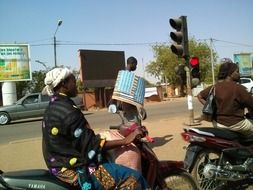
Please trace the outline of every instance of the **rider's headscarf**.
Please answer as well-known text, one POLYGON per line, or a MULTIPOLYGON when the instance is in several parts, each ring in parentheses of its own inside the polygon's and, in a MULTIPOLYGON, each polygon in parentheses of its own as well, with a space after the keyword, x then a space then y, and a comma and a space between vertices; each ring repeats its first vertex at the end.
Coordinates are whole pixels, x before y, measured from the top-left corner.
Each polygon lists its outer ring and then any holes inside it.
POLYGON ((46 94, 50 96, 54 94, 54 88, 58 85, 73 73, 67 68, 55 68, 53 69, 47 73, 46 72, 46 76, 44 80, 45 85, 46 85, 42 91, 43 94, 46 94))

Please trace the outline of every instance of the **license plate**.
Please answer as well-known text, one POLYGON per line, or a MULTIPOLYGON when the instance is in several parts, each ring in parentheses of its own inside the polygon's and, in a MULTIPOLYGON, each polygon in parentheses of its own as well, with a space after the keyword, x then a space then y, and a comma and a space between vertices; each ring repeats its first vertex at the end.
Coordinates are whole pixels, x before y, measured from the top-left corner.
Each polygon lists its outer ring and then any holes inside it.
POLYGON ((198 146, 188 146, 185 157, 184 162, 184 168, 188 170, 190 169, 192 165, 197 154, 202 148, 198 146))

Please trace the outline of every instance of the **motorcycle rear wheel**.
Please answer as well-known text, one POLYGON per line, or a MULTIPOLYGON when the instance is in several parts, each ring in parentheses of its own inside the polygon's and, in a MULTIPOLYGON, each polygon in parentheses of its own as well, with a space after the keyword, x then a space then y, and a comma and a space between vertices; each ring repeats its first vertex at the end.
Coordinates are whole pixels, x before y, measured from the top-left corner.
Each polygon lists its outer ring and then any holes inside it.
POLYGON ((167 185, 167 188, 171 190, 198 190, 197 185, 194 179, 188 172, 182 171, 176 171, 166 176, 164 179, 167 185))
POLYGON ((192 175, 195 179, 197 183, 200 190, 223 190, 227 189, 227 182, 214 179, 215 178, 208 178, 204 176, 204 167, 208 164, 212 165, 216 167, 218 164, 220 157, 220 153, 215 151, 209 150, 204 150, 197 155, 193 168, 191 172, 192 175))

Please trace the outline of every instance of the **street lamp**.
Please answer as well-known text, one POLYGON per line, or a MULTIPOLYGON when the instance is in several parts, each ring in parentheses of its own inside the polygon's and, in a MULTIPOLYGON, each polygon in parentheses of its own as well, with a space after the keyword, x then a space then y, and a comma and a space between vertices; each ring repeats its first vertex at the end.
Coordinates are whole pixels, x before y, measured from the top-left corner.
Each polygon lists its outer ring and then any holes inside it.
POLYGON ((56 34, 58 30, 59 26, 61 26, 62 22, 62 20, 59 20, 58 23, 56 30, 54 34, 54 38, 53 36, 54 40, 54 55, 55 67, 57 67, 57 63, 56 52, 56 34))
POLYGON ((49 69, 48 67, 47 67, 45 63, 47 62, 43 62, 39 60, 36 60, 34 61, 44 66, 47 72, 49 69))

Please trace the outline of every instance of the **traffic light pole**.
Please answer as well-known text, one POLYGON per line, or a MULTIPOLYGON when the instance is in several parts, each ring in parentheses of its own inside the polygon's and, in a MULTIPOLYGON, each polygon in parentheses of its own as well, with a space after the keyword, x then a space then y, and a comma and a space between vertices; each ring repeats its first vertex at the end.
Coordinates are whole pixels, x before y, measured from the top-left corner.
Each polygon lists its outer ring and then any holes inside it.
POLYGON ((191 126, 200 125, 200 123, 195 122, 194 119, 193 101, 193 98, 191 84, 191 75, 189 65, 189 60, 188 58, 184 59, 186 60, 186 64, 184 70, 185 68, 186 73, 186 77, 187 93, 187 102, 189 113, 189 123, 185 125, 191 126))
POLYGON ((188 66, 185 66, 186 76, 187 93, 187 102, 189 113, 189 124, 187 125, 191 125, 194 121, 193 117, 194 118, 193 106, 192 99, 191 81, 190 70, 188 66))
POLYGON ((181 16, 178 18, 171 18, 169 21, 171 27, 176 30, 172 32, 171 31, 170 36, 173 41, 173 42, 170 48, 172 52, 178 56, 178 58, 184 58, 185 60, 185 66, 184 68, 186 72, 187 95, 187 99, 189 114, 189 126, 196 125, 194 121, 193 103, 192 88, 192 84, 190 66, 189 55, 188 38, 187 21, 187 17, 185 16, 181 16))

